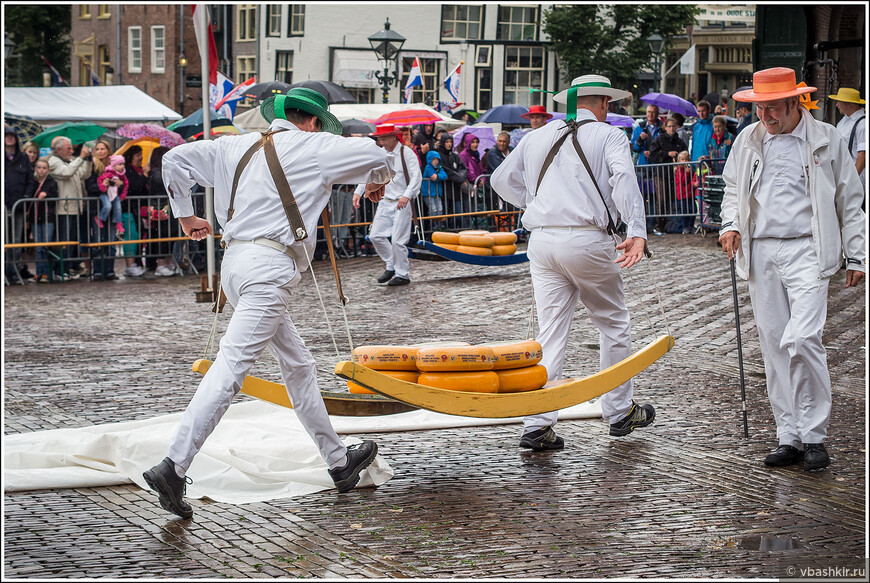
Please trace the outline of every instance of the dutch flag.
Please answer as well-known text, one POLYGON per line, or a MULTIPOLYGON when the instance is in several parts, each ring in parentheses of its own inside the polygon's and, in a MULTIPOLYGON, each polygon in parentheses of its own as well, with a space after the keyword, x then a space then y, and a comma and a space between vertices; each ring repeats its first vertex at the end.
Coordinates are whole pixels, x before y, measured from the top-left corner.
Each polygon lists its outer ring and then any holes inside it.
POLYGON ((453 99, 454 103, 458 103, 458 96, 461 77, 461 66, 465 63, 461 61, 459 65, 450 73, 444 81, 444 86, 453 99))
POLYGON ((409 74, 408 81, 405 87, 405 103, 409 103, 412 92, 412 88, 415 86, 423 86, 423 82, 421 69, 418 58, 416 56, 409 74))

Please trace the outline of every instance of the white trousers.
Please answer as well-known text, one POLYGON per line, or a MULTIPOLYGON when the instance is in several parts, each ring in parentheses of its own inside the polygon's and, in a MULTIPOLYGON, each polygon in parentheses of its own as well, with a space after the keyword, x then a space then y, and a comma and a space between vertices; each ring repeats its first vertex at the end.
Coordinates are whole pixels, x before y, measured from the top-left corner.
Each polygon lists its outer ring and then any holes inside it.
POLYGON ((408 278, 410 265, 407 247, 411 231, 412 210, 410 201, 402 210, 396 209, 398 200, 389 200, 384 198, 377 205, 376 211, 370 228, 370 240, 379 256, 386 264, 386 270, 395 272, 396 276, 408 278))
MULTIPOLYGON (((601 371, 631 355, 630 317, 624 301, 622 276, 615 262, 617 255, 613 238, 600 230, 592 230, 544 228, 533 230, 528 245, 528 254, 540 332, 537 338, 543 349, 542 365, 546 367, 549 380, 560 379, 573 316, 578 300, 586 307, 590 319, 599 331, 601 371)), ((615 423, 626 416, 632 404, 633 382, 630 380, 602 396, 601 403, 604 421, 615 423)), ((558 418, 558 411, 525 417, 523 433, 555 425, 558 418)))
MULTIPOLYGON (((231 244, 224 257, 221 270, 222 288, 234 310, 216 357, 182 416, 170 445, 168 458, 186 470, 239 391, 246 375, 264 349, 268 348, 277 359, 288 394, 298 418, 319 449, 321 455, 331 468, 344 459, 346 448, 332 427, 317 383, 315 362, 286 311, 290 301, 292 287, 299 279, 294 261, 281 251, 255 244, 231 244)), ((240 435, 239 439, 242 443, 246 436, 240 435)))
POLYGON ((797 239, 754 239, 751 243, 749 290, 765 366, 768 394, 777 427, 779 445, 789 445, 802 449, 802 443, 822 443, 826 435, 831 409, 831 385, 822 337, 826 316, 829 278, 821 279, 812 237, 797 239))

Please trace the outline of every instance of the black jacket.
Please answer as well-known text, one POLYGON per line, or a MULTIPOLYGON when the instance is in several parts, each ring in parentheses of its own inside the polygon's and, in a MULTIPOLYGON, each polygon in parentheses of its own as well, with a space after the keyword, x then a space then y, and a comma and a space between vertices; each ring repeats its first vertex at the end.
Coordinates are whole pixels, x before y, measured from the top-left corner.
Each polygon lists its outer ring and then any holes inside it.
POLYGON ((678 153, 687 149, 687 144, 675 133, 672 137, 664 130, 654 139, 650 148, 650 162, 658 164, 676 162, 676 158, 672 159, 667 153, 674 151, 678 153))
POLYGON ((138 172, 130 165, 126 165, 125 174, 129 184, 128 195, 126 199, 121 203, 123 212, 132 214, 137 217, 139 213, 139 207, 148 204, 146 200, 142 199, 133 200, 129 197, 138 196, 147 196, 149 193, 149 182, 148 177, 138 172))
POLYGON ((27 203, 28 219, 31 223, 36 223, 41 224, 54 222, 56 214, 56 202, 58 198, 58 184, 52 176, 48 175, 40 188, 36 189, 39 185, 39 181, 34 180, 34 198, 40 192, 46 192, 46 197, 38 202, 27 203))
POLYGON ((448 151, 445 147, 445 140, 453 138, 445 132, 440 139, 438 151, 441 157, 441 163, 450 181, 457 184, 461 184, 465 182, 467 177, 467 169, 454 149, 448 151))
POLYGON ((36 184, 33 173, 34 169, 27 155, 21 151, 19 141, 16 134, 15 139, 15 150, 11 157, 6 153, 5 160, 4 199, 7 209, 11 211, 16 202, 25 198, 31 198, 35 191, 36 184))

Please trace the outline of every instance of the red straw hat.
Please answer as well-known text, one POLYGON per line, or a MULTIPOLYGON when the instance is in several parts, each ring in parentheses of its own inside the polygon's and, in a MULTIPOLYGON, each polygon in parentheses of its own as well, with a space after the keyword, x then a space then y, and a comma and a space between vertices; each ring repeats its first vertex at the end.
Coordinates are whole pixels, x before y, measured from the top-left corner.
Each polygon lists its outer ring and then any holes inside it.
POLYGON ((539 114, 540 115, 545 115, 547 120, 551 119, 553 116, 551 113, 547 112, 544 106, 540 105, 532 105, 527 113, 521 114, 521 118, 529 119, 531 115, 539 114))
POLYGON ((401 131, 397 130, 393 124, 384 124, 376 127, 375 133, 369 134, 369 136, 374 138, 394 135, 395 136, 399 136, 401 133, 401 131))
POLYGON ((795 71, 789 68, 777 67, 756 72, 753 76, 753 88, 750 90, 738 91, 731 96, 735 101, 752 102, 779 100, 816 91, 817 87, 797 87, 795 71))

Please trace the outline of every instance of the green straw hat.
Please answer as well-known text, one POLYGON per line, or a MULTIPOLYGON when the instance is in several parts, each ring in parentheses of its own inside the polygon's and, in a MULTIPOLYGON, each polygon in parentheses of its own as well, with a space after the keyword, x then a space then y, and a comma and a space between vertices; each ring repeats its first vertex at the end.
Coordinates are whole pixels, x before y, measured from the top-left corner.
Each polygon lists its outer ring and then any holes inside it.
POLYGON ((271 96, 262 103, 260 107, 261 114, 270 125, 275 118, 286 119, 286 109, 296 109, 316 116, 321 121, 322 130, 337 135, 341 135, 342 129, 340 121, 328 111, 328 104, 325 97, 315 90, 303 87, 298 87, 289 90, 285 96, 280 94, 271 96))

